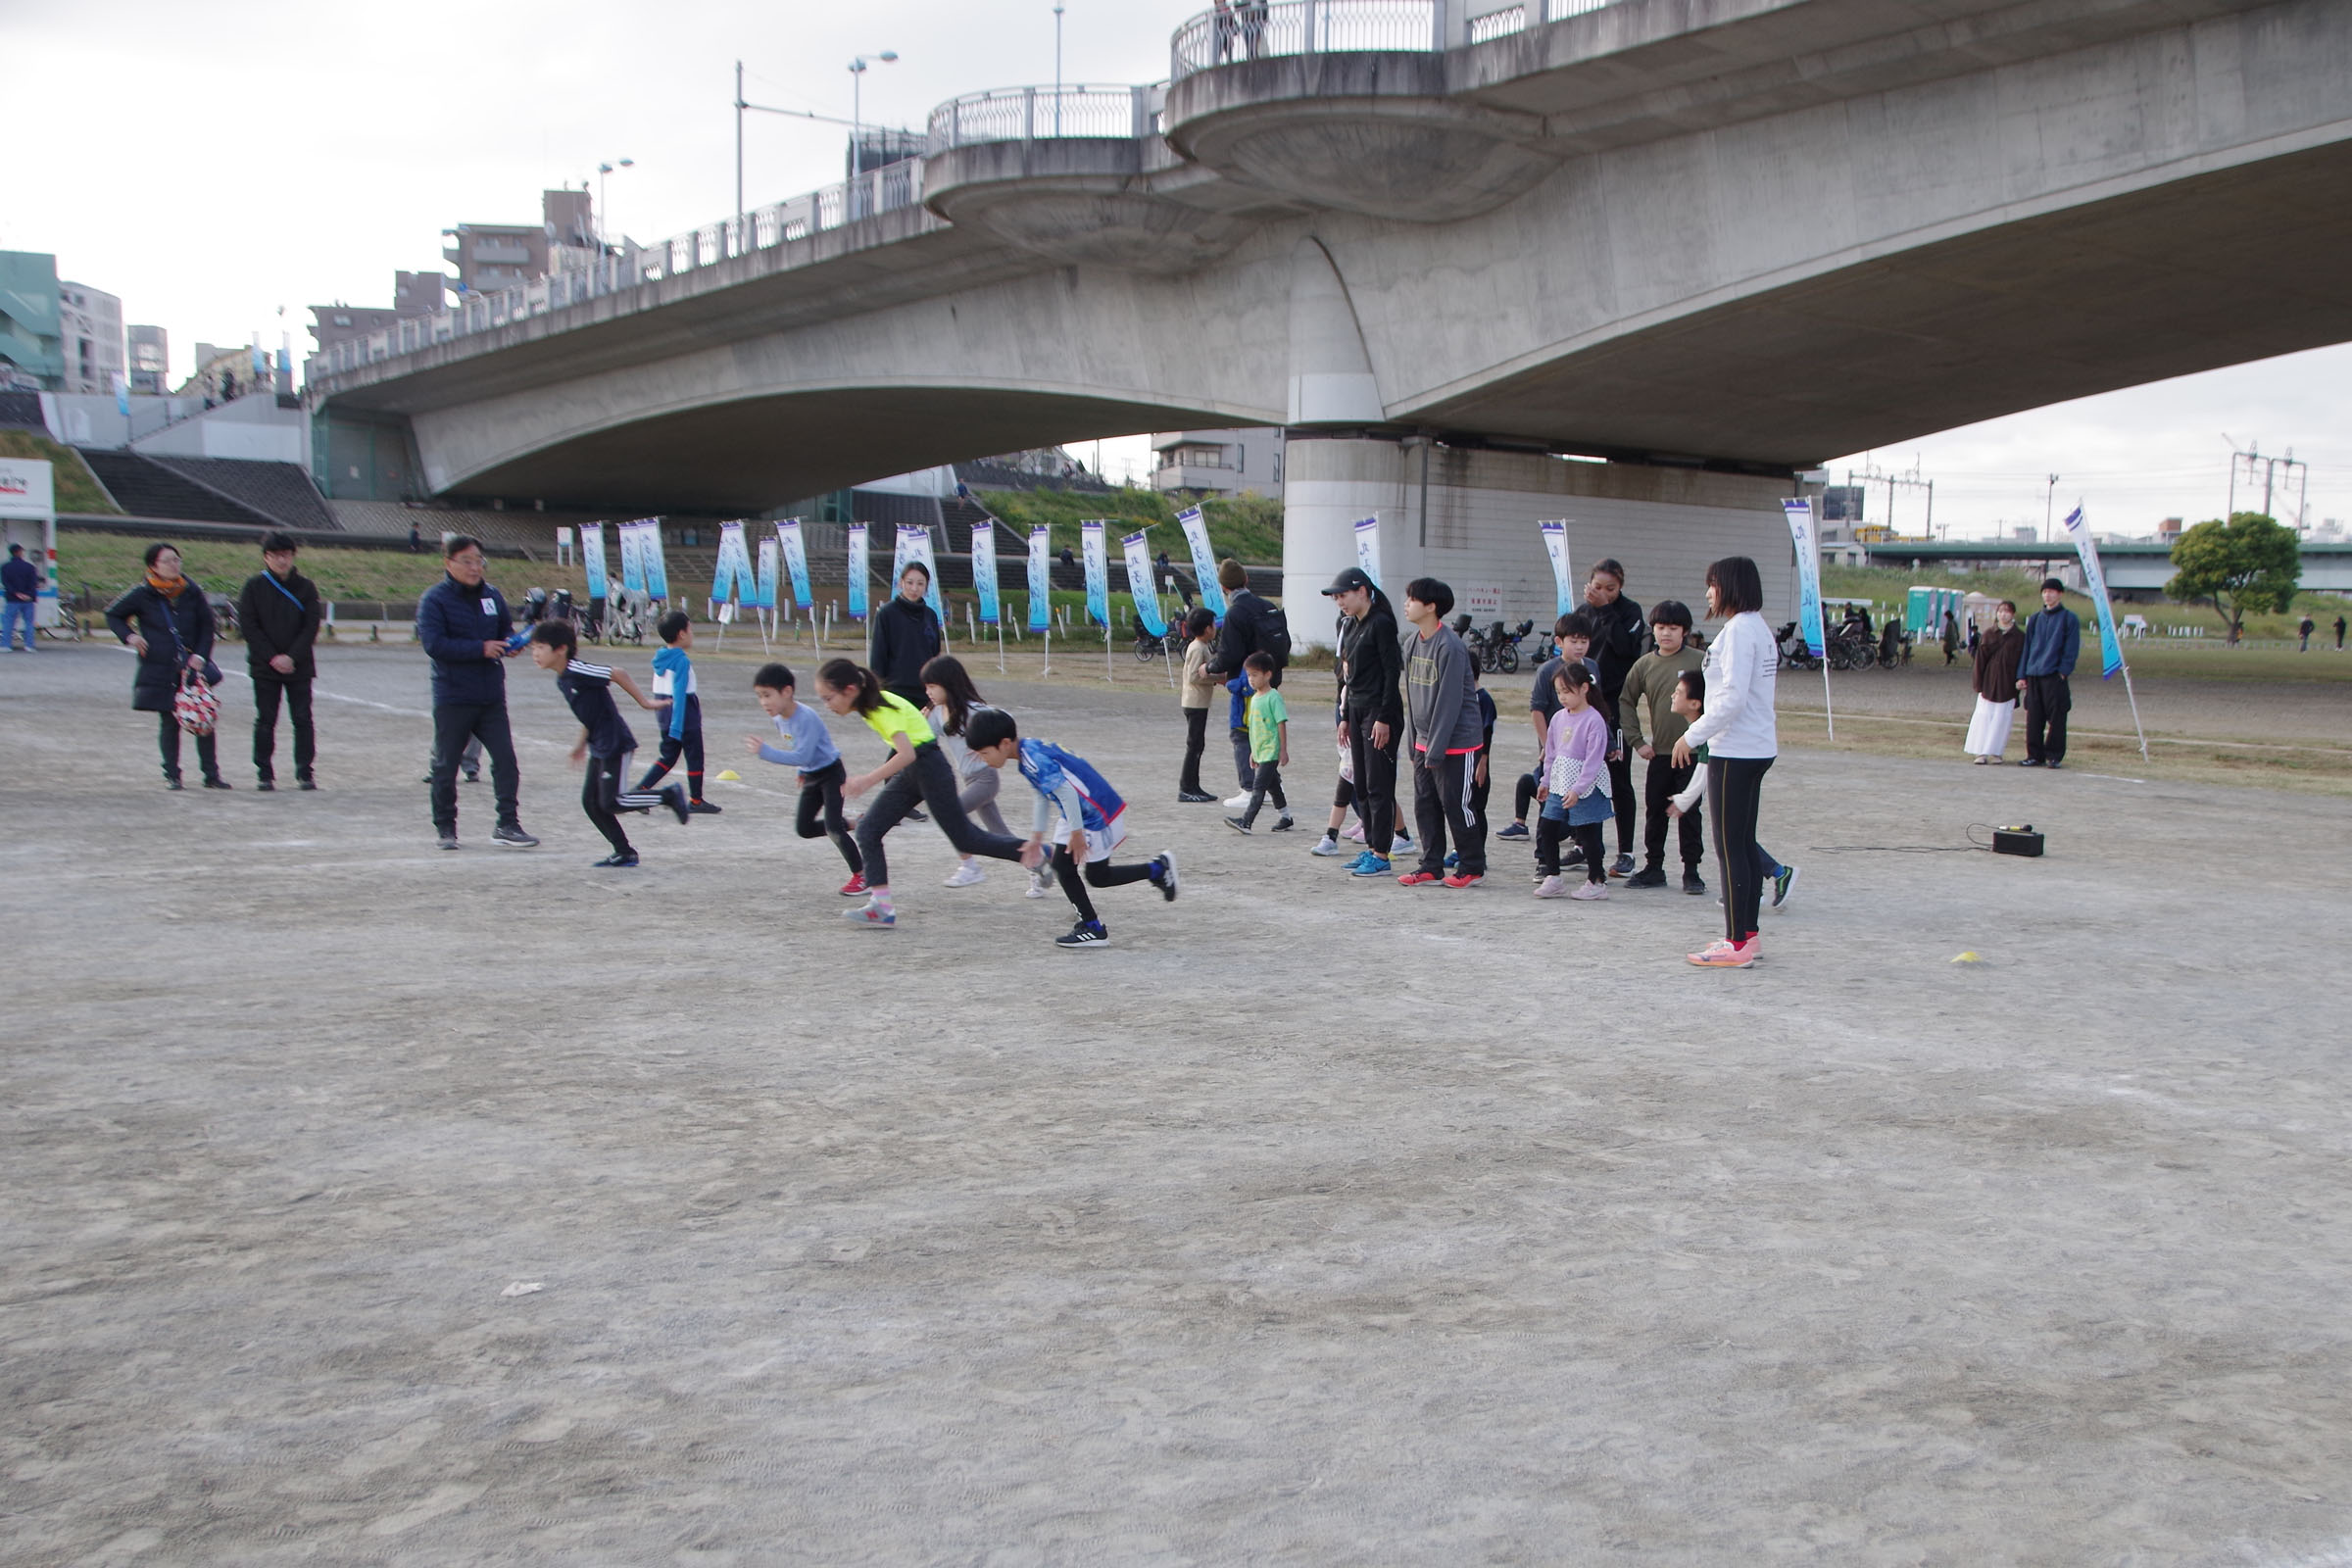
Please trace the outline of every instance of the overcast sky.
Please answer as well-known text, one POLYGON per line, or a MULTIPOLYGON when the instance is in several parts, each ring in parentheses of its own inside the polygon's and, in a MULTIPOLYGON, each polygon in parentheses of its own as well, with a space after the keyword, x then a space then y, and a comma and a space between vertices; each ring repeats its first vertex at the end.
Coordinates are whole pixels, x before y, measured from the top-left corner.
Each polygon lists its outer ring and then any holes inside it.
MULTIPOLYGON (((750 101, 848 116, 853 55, 900 52, 864 74, 865 119, 919 127, 933 105, 963 91, 1054 79, 1053 0, 865 0, 856 5, 699 0, 667 5, 596 0, 444 8, 338 0, 0 0, 17 152, 0 177, 0 248, 56 252, 62 275, 122 296, 127 319, 170 329, 175 379, 190 372, 195 341, 278 343, 281 326, 302 358, 311 303, 389 304, 393 270, 440 268, 441 229, 461 221, 536 221, 541 189, 594 178, 599 161, 637 160, 609 182, 609 226, 647 241, 716 220, 734 209, 733 63, 744 60, 750 101)), ((2011 416, 1875 454, 1879 467, 1936 479, 1935 520, 1957 538, 2041 518, 2051 470, 2060 512, 2081 498, 2103 532, 2145 533, 2164 515, 2218 516, 2228 500, 2230 438, 2309 459, 2310 521, 2352 514, 2352 346, 2339 347, 2011 416)), ((1203 0, 1065 0, 1063 80, 1132 82, 1164 76, 1168 33, 1203 0)), ((753 206, 842 178, 844 129, 757 114, 748 118, 744 180, 753 206)), ((1926 516, 1921 491, 1901 492, 1895 522, 1916 527, 1926 516)), ((1104 444, 1112 473, 1146 454, 1138 441, 1104 444)))

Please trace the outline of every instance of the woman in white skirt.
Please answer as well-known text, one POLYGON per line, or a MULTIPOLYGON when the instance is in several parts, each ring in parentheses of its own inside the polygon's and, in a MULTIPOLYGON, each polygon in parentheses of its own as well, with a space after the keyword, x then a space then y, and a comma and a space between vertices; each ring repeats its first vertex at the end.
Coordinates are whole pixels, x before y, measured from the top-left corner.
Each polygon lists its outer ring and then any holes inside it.
POLYGON ((1978 765, 2001 763, 2019 700, 2018 670, 2024 650, 2024 632, 2017 626, 2015 603, 2003 600, 1996 609, 1996 626, 1981 638, 1973 657, 1975 706, 1964 748, 1978 765))

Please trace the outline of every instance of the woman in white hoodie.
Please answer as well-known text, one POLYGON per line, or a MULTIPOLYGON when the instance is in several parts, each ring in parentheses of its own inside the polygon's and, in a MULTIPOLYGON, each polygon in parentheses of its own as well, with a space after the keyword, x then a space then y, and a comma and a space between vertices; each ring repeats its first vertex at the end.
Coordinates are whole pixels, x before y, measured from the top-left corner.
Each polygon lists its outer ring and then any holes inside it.
POLYGON ((1761 612, 1763 597, 1758 567, 1750 558, 1733 556, 1714 563, 1706 572, 1707 614, 1727 621, 1704 655, 1706 710, 1674 746, 1674 765, 1690 765, 1693 752, 1705 749, 1708 802, 1724 895, 1727 935, 1688 960, 1701 967, 1745 968, 1759 956, 1758 924, 1762 893, 1756 839, 1762 779, 1777 757, 1777 729, 1774 707, 1779 658, 1778 643, 1761 612))

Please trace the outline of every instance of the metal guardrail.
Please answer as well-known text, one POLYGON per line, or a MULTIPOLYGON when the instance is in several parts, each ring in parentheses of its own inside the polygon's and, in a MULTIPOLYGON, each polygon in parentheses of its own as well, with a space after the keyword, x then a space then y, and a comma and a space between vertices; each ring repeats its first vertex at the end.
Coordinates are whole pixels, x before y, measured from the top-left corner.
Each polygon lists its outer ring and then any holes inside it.
POLYGON ((1378 52, 1425 53, 1510 36, 1535 25, 1599 10, 1621 0, 1235 0, 1231 6, 1195 16, 1178 29, 1171 43, 1171 79, 1250 60, 1332 53, 1378 52))
POLYGON ((920 203, 921 163, 911 158, 868 171, 862 176, 747 212, 741 220, 731 217, 654 244, 600 258, 583 269, 561 271, 514 288, 467 297, 451 311, 409 318, 376 332, 337 344, 305 360, 306 380, 342 372, 656 281, 920 203))
POLYGON ((1155 134, 1165 85, 1067 84, 1004 88, 962 95, 933 110, 928 122, 928 151, 934 154, 959 146, 1066 137, 1131 139, 1155 134))

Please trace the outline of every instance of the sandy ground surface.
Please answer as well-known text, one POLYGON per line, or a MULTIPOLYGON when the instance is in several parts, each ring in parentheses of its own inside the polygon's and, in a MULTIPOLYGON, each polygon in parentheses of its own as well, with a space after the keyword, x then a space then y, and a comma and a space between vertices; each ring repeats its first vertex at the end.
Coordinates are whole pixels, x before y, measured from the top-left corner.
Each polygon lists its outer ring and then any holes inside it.
MULTIPOLYGON (((1089 753, 1135 798, 1139 845, 1177 847, 1185 897, 1104 894, 1116 946, 1078 956, 1049 946, 1068 917, 1004 872, 956 893, 935 832, 903 830, 900 930, 847 929, 830 849, 790 837, 781 770, 749 764, 721 818, 642 827, 643 870, 598 873, 548 678, 513 671, 534 853, 433 851, 423 804, 424 671, 405 650, 326 655, 321 794, 162 793, 124 656, 96 646, 0 660, 0 854, 12 1000, 0 1071, 0 1563, 2352 1563, 2347 1064, 2340 1008, 2352 804, 2302 796, 1794 751, 1769 777, 1765 841, 1804 874, 1751 972, 1690 970, 1716 911, 1675 892, 1566 906, 1531 902, 1520 849, 1465 894, 1350 882, 1296 834, 1242 840, 1171 798, 1179 727, 1166 699, 1133 689, 1003 686, 1025 723, 1089 753), (2047 859, 1825 848, 1961 845, 1969 823, 2023 819, 2051 833, 2047 859)), ((757 716, 735 678, 712 682, 710 732, 722 756, 757 716)), ((1298 796, 1328 800, 1327 752, 1300 738, 1298 796)), ((472 787, 464 826, 484 842, 488 788, 472 787)))

